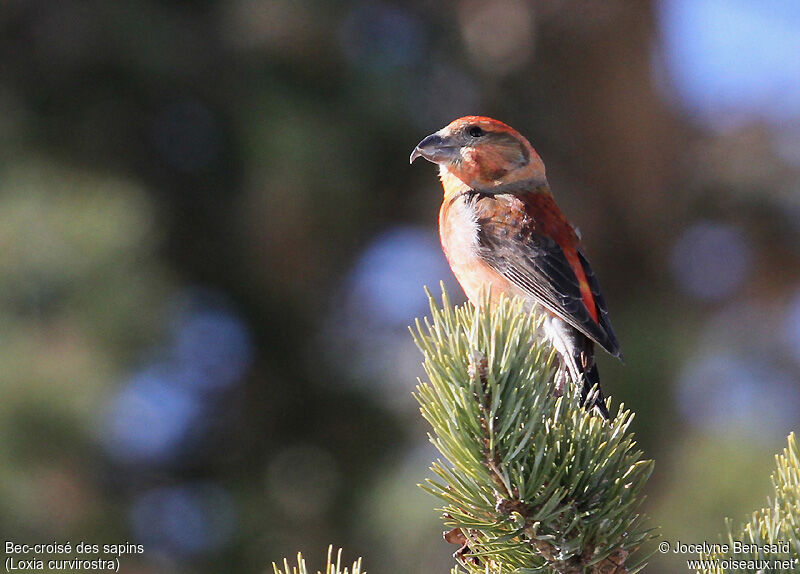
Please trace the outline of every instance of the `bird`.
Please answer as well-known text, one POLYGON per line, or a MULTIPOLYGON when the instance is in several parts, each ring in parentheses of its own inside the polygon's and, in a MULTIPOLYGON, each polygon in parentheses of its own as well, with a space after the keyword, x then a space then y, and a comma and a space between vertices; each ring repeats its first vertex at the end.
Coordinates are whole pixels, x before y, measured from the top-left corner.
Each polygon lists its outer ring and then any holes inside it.
POLYGON ((528 310, 537 307, 545 311, 544 332, 560 358, 559 375, 556 379, 555 393, 561 395, 568 376, 581 389, 580 403, 588 410, 595 409, 606 420, 611 420, 600 385, 599 375, 595 359, 595 344, 621 360, 622 353, 609 319, 607 307, 597 279, 582 250, 580 235, 557 206, 546 178, 544 163, 527 139, 509 125, 488 117, 465 115, 425 138, 411 152, 410 163, 420 157, 438 165, 444 193, 439 215, 440 240, 448 263, 470 302, 480 308, 485 291, 489 291, 489 306, 497 304, 502 295, 522 297, 528 310))

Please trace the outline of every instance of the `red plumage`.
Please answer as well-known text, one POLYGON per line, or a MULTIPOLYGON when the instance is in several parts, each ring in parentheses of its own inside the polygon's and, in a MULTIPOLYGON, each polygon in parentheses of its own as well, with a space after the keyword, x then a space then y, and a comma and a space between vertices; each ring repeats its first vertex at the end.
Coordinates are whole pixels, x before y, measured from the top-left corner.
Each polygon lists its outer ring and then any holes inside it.
POLYGON ((457 120, 423 140, 412 153, 411 160, 421 156, 439 165, 444 195, 439 217, 440 235, 444 251, 454 273, 473 304, 479 304, 482 291, 490 287, 493 303, 502 294, 517 296, 548 311, 547 333, 561 357, 566 375, 581 384, 584 401, 591 387, 598 386, 598 398, 593 404, 606 419, 610 416, 602 400, 594 357, 594 342, 616 357, 621 355, 596 278, 580 249, 580 239, 555 202, 546 180, 544 164, 529 142, 511 127, 499 121, 479 116, 468 116, 457 120))

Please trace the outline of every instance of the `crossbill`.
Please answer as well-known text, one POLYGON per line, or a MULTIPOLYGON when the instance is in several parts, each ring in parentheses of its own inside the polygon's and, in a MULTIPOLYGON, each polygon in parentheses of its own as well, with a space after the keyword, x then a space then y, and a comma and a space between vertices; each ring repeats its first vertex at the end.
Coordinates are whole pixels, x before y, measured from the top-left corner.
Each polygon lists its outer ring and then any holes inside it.
POLYGON ((556 391, 560 393, 567 377, 581 386, 581 404, 595 408, 606 420, 611 419, 600 387, 594 349, 595 343, 617 358, 621 358, 620 347, 612 328, 597 279, 581 249, 579 236, 556 204, 547 181, 543 162, 526 138, 504 123, 487 117, 470 116, 460 118, 420 142, 411 153, 410 162, 420 156, 438 165, 444 192, 439 218, 439 229, 442 246, 451 268, 470 301, 479 306, 484 290, 490 291, 490 304, 495 304, 501 295, 522 297, 528 304, 545 310, 544 333, 560 356, 561 368, 556 391))

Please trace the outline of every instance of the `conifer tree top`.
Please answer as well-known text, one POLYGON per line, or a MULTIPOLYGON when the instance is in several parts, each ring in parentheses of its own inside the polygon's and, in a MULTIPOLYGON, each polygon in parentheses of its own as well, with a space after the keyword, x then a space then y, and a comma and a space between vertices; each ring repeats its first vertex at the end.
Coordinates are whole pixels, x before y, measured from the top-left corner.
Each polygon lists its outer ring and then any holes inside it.
POLYGON ((503 301, 489 310, 466 305, 454 308, 443 290, 441 307, 431 296, 431 318, 417 322, 413 337, 423 353, 428 382, 421 382, 416 393, 424 418, 433 426, 430 439, 447 461, 437 461, 432 468, 437 477, 422 487, 445 502, 441 509, 450 540, 462 545, 456 555, 460 567, 471 573, 486 572, 622 573, 639 571, 642 559, 630 556, 653 534, 641 526, 642 490, 652 470, 653 461, 643 459, 628 428, 633 416, 621 406, 611 423, 580 409, 575 389, 567 389, 563 397, 554 397, 554 368, 551 348, 534 336, 541 323, 540 316, 522 311, 522 301, 503 301))

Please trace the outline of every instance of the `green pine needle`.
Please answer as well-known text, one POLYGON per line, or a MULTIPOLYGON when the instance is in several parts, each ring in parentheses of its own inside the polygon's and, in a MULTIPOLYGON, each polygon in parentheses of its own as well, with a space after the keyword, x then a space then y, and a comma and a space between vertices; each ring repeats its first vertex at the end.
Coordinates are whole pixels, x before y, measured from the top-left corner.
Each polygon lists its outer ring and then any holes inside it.
POLYGON ((522 302, 505 300, 488 311, 468 305, 453 307, 443 288, 441 307, 430 294, 431 318, 416 322, 412 334, 423 355, 428 382, 420 382, 416 394, 422 415, 432 425, 431 441, 450 464, 434 463, 432 469, 437 477, 422 487, 445 502, 442 511, 447 527, 459 529, 467 544, 457 553, 458 564, 469 573, 530 572, 635 572, 644 564, 633 565, 629 555, 655 535, 639 525, 643 488, 652 471, 653 461, 643 459, 628 429, 633 415, 621 406, 614 420, 608 423, 579 407, 579 389, 566 389, 563 397, 553 395, 555 368, 552 349, 537 336, 543 317, 523 311, 522 302))
POLYGON ((706 574, 725 574, 729 572, 743 572, 752 573, 785 571, 790 572, 800 572, 800 451, 795 434, 791 433, 788 438, 788 445, 782 454, 775 456, 777 469, 772 476, 774 499, 769 499, 766 507, 754 512, 748 521, 735 529, 730 519, 726 520, 727 535, 721 543, 728 546, 727 550, 701 555, 701 559, 709 561, 697 571, 706 574), (772 567, 764 568, 761 561, 769 561, 772 567), (734 568, 730 560, 739 562, 734 568), (743 567, 748 562, 753 562, 743 567))
MULTIPOLYGON (((349 568, 342 565, 342 549, 338 549, 334 561, 333 546, 329 546, 328 549, 326 567, 324 573, 317 571, 317 574, 366 574, 366 571, 361 570, 361 558, 355 561, 349 568)), ((301 553, 298 553, 296 558, 297 562, 296 565, 291 565, 287 559, 283 560, 282 569, 275 563, 272 564, 274 574, 310 574, 305 561, 301 553)))

